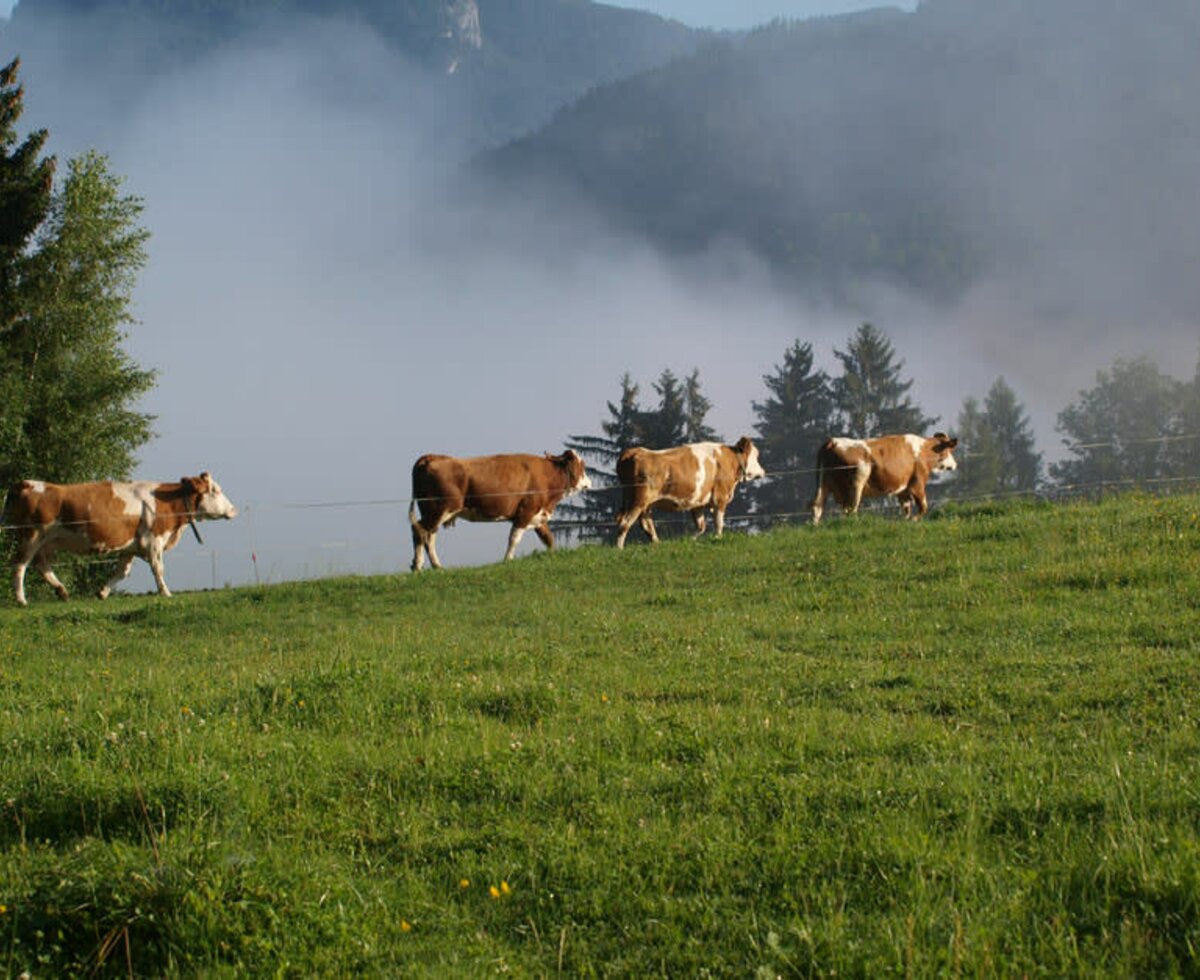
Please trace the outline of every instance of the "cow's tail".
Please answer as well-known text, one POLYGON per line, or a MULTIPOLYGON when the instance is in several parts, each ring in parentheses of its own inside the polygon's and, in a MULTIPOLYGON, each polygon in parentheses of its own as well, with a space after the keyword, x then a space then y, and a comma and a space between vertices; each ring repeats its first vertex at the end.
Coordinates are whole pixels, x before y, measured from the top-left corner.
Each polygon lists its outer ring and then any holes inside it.
POLYGON ((833 450, 834 448, 832 438, 818 449, 816 460, 814 493, 810 505, 813 525, 819 524, 823 513, 824 500, 828 491, 826 481, 831 464, 831 459, 834 459, 833 450))
POLYGON ((0 508, 0 525, 6 526, 13 524, 13 510, 16 502, 19 497, 23 482, 17 482, 9 487, 6 492, 2 508, 0 508))

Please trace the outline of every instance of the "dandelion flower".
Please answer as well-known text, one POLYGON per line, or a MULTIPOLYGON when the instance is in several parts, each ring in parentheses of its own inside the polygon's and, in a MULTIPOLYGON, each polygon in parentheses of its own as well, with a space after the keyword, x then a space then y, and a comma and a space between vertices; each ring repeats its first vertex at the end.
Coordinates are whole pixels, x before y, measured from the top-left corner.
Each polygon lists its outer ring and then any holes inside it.
POLYGON ((500 890, 494 885, 490 885, 488 890, 490 897, 497 900, 500 896, 500 890))
POLYGON ((508 895, 511 893, 511 889, 509 885, 506 880, 502 880, 500 887, 501 891, 504 895, 508 895))
POLYGON ((412 925, 406 920, 401 919, 400 928, 402 932, 409 933, 412 929, 412 925))
POLYGON ((460 889, 465 889, 469 888, 470 884, 470 880, 466 878, 462 878, 459 882, 460 889))

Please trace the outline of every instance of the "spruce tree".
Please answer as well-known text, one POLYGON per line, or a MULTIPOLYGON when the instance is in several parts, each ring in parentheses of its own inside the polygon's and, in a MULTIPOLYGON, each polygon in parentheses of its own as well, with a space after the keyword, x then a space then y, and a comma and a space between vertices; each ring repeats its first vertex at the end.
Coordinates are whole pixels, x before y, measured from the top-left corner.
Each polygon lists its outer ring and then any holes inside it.
POLYGON ((712 406, 711 401, 702 394, 700 388, 699 371, 697 367, 685 380, 684 401, 684 410, 685 420, 683 441, 689 443, 718 441, 720 437, 714 429, 705 422, 705 418, 712 406))
POLYGON ((841 429, 846 435, 858 438, 907 433, 923 434, 938 422, 937 417, 926 417, 908 394, 914 382, 900 379, 904 361, 897 361, 894 347, 884 333, 870 323, 864 323, 849 341, 845 351, 834 350, 844 372, 833 383, 833 394, 841 429))
MULTIPOLYGON (((1001 473, 997 491, 1003 493, 1018 493, 1031 491, 1037 488, 1041 480, 1042 466, 1042 454, 1036 451, 1032 424, 1025 409, 1002 376, 994 382, 986 397, 984 405, 987 421, 994 434, 1000 456, 1001 473)), ((966 442, 960 433, 960 442, 966 442)))
POLYGON ((47 217, 51 204, 55 161, 53 157, 39 158, 48 136, 46 129, 36 131, 20 140, 17 127, 23 111, 24 89, 18 82, 19 59, 0 69, 0 340, 6 340, 23 314, 23 302, 20 289, 29 250, 37 231, 47 217))
POLYGON ((834 430, 834 406, 830 378, 824 370, 815 370, 812 346, 797 340, 785 351, 782 365, 776 365, 773 374, 762 376, 770 396, 763 402, 754 401, 751 405, 756 416, 755 431, 761 461, 768 474, 768 480, 756 482, 746 489, 754 511, 767 516, 778 515, 784 518, 805 514, 812 489, 812 471, 818 449, 834 430))
POLYGON ((0 482, 1 494, 13 480, 14 470, 10 463, 12 448, 23 440, 21 409, 28 385, 28 370, 16 353, 29 332, 26 311, 28 299, 23 290, 33 239, 50 210, 55 159, 39 157, 48 135, 45 130, 37 131, 20 140, 17 128, 23 109, 24 89, 18 83, 19 61, 15 60, 0 70, 0 482))
POLYGON ((621 379, 621 395, 618 403, 606 402, 609 418, 601 423, 602 435, 570 435, 565 445, 580 454, 587 464, 593 487, 589 493, 566 499, 559 508, 565 522, 572 522, 563 527, 564 534, 579 540, 599 540, 604 538, 619 504, 620 496, 615 470, 616 463, 623 450, 640 443, 639 424, 644 414, 638 402, 639 388, 627 371, 621 379))
POLYGON ((652 449, 670 448, 685 442, 688 422, 686 406, 687 396, 686 389, 680 382, 677 375, 669 369, 664 369, 652 386, 659 397, 658 405, 650 411, 641 413, 638 422, 639 444, 652 449))
POLYGON ((984 497, 995 494, 1001 485, 1003 477, 1002 453, 996 432, 986 411, 975 397, 967 397, 958 416, 956 432, 961 448, 955 452, 958 468, 947 490, 950 495, 961 498, 984 497))

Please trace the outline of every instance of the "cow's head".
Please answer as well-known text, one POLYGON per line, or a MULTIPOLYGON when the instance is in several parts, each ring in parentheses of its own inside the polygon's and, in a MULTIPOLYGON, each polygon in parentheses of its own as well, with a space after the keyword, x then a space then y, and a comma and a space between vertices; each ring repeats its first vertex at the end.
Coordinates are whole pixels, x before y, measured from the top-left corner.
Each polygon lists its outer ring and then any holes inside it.
POLYGON ((749 480, 764 478, 766 473, 760 462, 757 448, 749 437, 742 436, 733 448, 739 462, 739 479, 749 480))
POLYGON ((238 510, 224 494, 221 488, 208 472, 204 472, 198 477, 183 477, 180 482, 189 496, 189 507, 195 519, 232 519, 238 515, 238 510))
POLYGON ((936 456, 936 461, 931 468, 931 472, 942 472, 953 471, 957 469, 957 464, 952 452, 958 444, 957 438, 950 438, 944 433, 934 433, 934 435, 930 441, 930 451, 936 456))
POLYGON ((563 468, 567 475, 568 481, 567 493, 571 494, 581 492, 589 489, 591 485, 583 459, 577 452, 568 448, 564 453, 558 456, 553 456, 547 452, 544 456, 559 466, 563 468))

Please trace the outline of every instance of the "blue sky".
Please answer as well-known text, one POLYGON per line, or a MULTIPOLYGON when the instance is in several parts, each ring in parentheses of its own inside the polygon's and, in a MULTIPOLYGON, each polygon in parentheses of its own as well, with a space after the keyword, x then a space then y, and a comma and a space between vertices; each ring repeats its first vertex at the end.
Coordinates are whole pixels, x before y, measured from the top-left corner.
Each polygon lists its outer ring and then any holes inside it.
POLYGON ((782 17, 798 19, 892 5, 912 10, 916 5, 915 0, 605 0, 610 4, 646 10, 681 21, 691 26, 724 29, 736 29, 752 27, 782 17))

